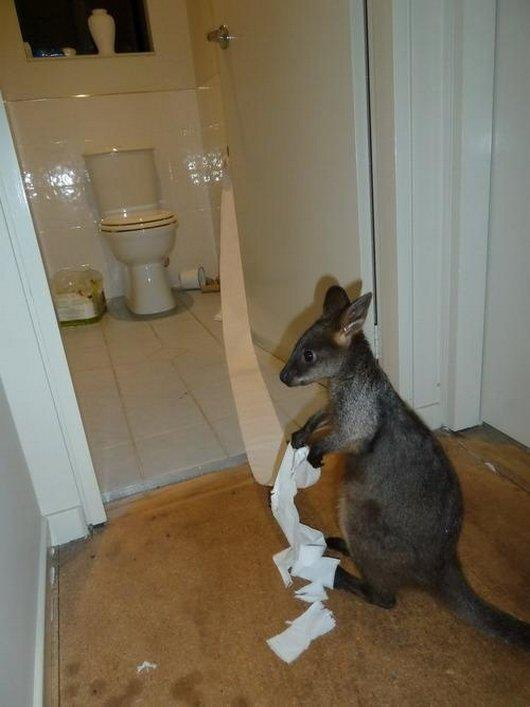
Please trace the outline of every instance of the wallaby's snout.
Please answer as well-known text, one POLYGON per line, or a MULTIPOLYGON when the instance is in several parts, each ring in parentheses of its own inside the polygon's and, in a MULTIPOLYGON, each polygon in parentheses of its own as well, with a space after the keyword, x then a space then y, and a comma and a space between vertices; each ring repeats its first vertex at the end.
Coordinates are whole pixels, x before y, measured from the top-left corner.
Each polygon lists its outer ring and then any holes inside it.
POLYGON ((281 382, 290 387, 290 386, 294 385, 293 380, 293 373, 290 369, 289 362, 288 362, 281 371, 279 375, 281 382))
POLYGON ((297 364, 297 357, 294 351, 279 375, 280 381, 289 387, 304 385, 312 381, 305 380, 303 376, 303 372, 297 364))

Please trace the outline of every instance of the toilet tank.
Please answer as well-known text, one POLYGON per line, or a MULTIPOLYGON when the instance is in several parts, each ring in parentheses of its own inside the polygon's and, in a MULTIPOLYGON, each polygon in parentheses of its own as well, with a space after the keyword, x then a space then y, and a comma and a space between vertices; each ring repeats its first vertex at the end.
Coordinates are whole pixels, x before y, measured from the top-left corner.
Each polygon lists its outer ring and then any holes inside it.
POLYGON ((144 148, 124 149, 114 148, 107 151, 90 153, 84 155, 93 189, 97 200, 101 218, 113 217, 121 215, 125 216, 138 211, 158 210, 159 206, 159 200, 158 179, 155 164, 153 148, 144 148))

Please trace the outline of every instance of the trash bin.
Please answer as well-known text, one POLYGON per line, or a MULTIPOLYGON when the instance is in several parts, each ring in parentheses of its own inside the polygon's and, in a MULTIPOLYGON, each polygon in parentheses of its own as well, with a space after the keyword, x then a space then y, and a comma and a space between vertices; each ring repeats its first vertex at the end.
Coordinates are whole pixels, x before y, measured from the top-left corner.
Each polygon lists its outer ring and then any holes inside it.
POLYGON ((51 290, 56 312, 59 322, 63 326, 69 326, 93 323, 100 320, 106 308, 102 274, 88 265, 83 265, 76 268, 65 268, 58 271, 53 277, 51 290))

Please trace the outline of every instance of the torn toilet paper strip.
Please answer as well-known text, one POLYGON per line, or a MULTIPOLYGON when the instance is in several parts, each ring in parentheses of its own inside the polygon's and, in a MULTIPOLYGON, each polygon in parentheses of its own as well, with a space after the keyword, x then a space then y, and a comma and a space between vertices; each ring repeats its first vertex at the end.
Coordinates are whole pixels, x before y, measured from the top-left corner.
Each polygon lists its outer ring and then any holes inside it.
POLYGON ((271 507, 273 515, 282 529, 289 543, 289 547, 274 555, 273 559, 286 586, 291 585, 293 576, 309 580, 311 582, 295 591, 295 597, 313 605, 290 625, 288 629, 267 641, 272 650, 281 658, 289 663, 296 659, 309 645, 313 639, 332 629, 336 623, 331 612, 320 603, 328 598, 324 587, 333 587, 335 571, 340 560, 323 556, 326 549, 325 538, 321 532, 301 523, 294 499, 298 488, 305 488, 315 483, 320 477, 320 470, 315 470, 307 461, 308 448, 294 450, 289 443, 282 460, 271 495, 271 507))
POLYGON ((292 576, 299 577, 332 589, 336 567, 339 563, 338 559, 323 556, 326 549, 325 538, 321 532, 301 523, 294 499, 298 488, 304 488, 317 482, 320 476, 320 470, 315 470, 307 461, 308 448, 294 450, 289 443, 282 460, 271 495, 271 510, 287 539, 290 547, 274 555, 273 559, 287 587, 292 583, 292 576))
POLYGON ((319 601, 325 601, 328 597, 323 585, 318 582, 311 582, 296 590, 295 591, 295 597, 308 603, 313 603, 319 601))
POLYGON ((325 607, 320 601, 316 601, 300 616, 290 623, 289 627, 283 632, 267 640, 269 647, 283 660, 288 663, 293 662, 302 652, 308 648, 313 639, 323 635, 333 629, 335 625, 335 620, 331 611, 325 607))
POLYGON ((227 176, 224 181, 221 202, 221 233, 220 270, 223 337, 232 391, 246 453, 253 476, 260 484, 272 484, 285 447, 284 433, 260 370, 252 340, 247 303, 233 191, 230 180, 227 176))

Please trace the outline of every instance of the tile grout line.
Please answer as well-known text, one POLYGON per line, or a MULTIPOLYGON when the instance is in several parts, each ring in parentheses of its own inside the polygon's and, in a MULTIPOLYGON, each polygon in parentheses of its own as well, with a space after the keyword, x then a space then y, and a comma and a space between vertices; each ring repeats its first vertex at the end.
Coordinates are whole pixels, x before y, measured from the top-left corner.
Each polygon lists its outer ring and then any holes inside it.
MULTIPOLYGON (((174 360, 173 358, 168 361, 185 388, 186 393, 178 398, 180 399, 185 395, 189 395, 193 402, 194 402, 203 418, 224 452, 227 454, 227 458, 229 458, 228 453, 206 414, 199 402, 192 392, 192 388, 184 379, 174 364, 174 360)), ((164 348, 164 343, 154 328, 152 328, 154 334, 158 341, 160 341, 162 348, 164 348)), ((189 312, 192 317, 202 325, 197 318, 191 312, 186 306, 186 311, 189 312)))
MULTIPOLYGON (((189 394, 194 402, 197 406, 200 412, 225 454, 227 459, 231 458, 228 450, 223 443, 220 437, 217 433, 206 413, 199 401, 193 393, 190 385, 189 394)), ((220 343, 211 331, 198 317, 194 312, 192 308, 187 306, 185 302, 179 297, 179 298, 186 310, 194 319, 222 349, 224 360, 226 364, 226 358, 224 350, 224 345, 220 343)))
POLYGON ((214 339, 214 341, 222 347, 224 352, 224 345, 221 345, 220 342, 210 329, 206 325, 193 311, 192 307, 188 307, 188 305, 177 295, 182 303, 186 310, 197 322, 207 333, 210 337, 214 339))
MULTIPOLYGON (((184 380, 176 368, 172 359, 169 362, 176 375, 181 382, 186 392, 177 399, 183 398, 186 394, 193 400, 211 432, 218 443, 225 456, 221 461, 225 461, 231 458, 223 444, 198 401, 193 394, 191 388, 184 380)), ((121 388, 114 368, 114 362, 109 352, 113 373, 119 393, 121 403, 128 429, 139 465, 142 479, 146 484, 150 480, 146 477, 144 466, 139 453, 135 437, 132 430, 129 420, 126 407, 123 403, 121 388)), ((157 340, 160 344, 162 351, 165 347, 164 342, 158 334, 152 323, 148 321, 148 326, 157 340)), ((196 317, 186 308, 186 309, 195 320, 198 321, 196 317)), ((106 345, 107 340, 105 336, 106 345)))
POLYGON ((115 363, 111 354, 108 340, 106 334, 105 330, 102 326, 102 333, 111 365, 112 373, 118 394, 122 411, 136 459, 142 480, 147 481, 147 480, 144 474, 144 468, 132 429, 123 399, 122 391, 115 368, 115 363))
POLYGON ((194 395, 190 387, 188 393, 195 404, 199 410, 207 425, 213 434, 226 456, 225 459, 230 459, 230 455, 228 451, 225 447, 221 439, 210 421, 198 399, 194 395))

